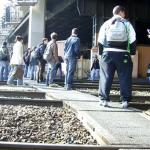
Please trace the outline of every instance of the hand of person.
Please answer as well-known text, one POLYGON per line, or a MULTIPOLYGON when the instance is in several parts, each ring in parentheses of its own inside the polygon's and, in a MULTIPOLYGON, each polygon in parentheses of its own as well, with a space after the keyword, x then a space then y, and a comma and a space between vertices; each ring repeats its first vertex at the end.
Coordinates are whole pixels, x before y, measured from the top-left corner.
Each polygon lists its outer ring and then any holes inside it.
POLYGON ((149 37, 147 38, 150 38, 150 34, 146 35, 149 37))
POLYGON ((102 57, 102 55, 98 55, 98 56, 99 61, 102 57))
POLYGON ((135 55, 131 55, 131 58, 134 59, 135 55))

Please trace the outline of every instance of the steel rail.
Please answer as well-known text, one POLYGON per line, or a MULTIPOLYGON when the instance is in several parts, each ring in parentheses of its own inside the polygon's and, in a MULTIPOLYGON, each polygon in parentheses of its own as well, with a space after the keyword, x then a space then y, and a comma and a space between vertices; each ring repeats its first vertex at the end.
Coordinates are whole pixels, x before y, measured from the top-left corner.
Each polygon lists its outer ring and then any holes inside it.
POLYGON ((38 99, 24 99, 16 98, 18 99, 14 98, 0 98, 0 104, 3 105, 32 105, 36 106, 34 105, 39 106, 49 106, 62 107, 63 105, 63 101, 59 100, 54 100, 38 99))
POLYGON ((0 85, 7 85, 6 81, 0 81, 0 85))
POLYGON ((91 145, 77 145, 61 144, 48 144, 32 143, 26 143, 10 142, 0 142, 0 150, 115 150, 124 149, 128 150, 133 149, 131 150, 138 149, 146 150, 150 149, 150 145, 144 146, 146 145, 109 145, 103 146, 95 145, 97 146, 91 145))
POLYGON ((0 96, 7 97, 25 97, 32 98, 36 98, 41 99, 39 98, 44 99, 45 97, 45 92, 31 91, 19 91, 5 90, 0 90, 0 96))
MULTIPOLYGON (((80 82, 82 83, 75 83, 73 84, 73 88, 77 89, 78 88, 85 88, 94 89, 98 89, 99 86, 98 83, 84 83, 80 82)), ((136 90, 145 91, 147 90, 148 92, 150 89, 150 85, 141 85, 133 84, 132 86, 132 90, 136 90)), ((112 88, 110 89, 115 90, 119 90, 120 88, 119 84, 115 83, 113 83, 112 86, 112 88)), ((64 83, 58 82, 55 83, 59 85, 61 86, 64 86, 64 83)))
MULTIPOLYGON (((132 96, 132 100, 133 102, 140 102, 143 103, 147 101, 147 102, 150 102, 150 96, 140 96, 139 94, 138 96, 132 96)), ((120 95, 110 95, 110 98, 112 101, 118 101, 120 99, 120 95)), ((95 96, 98 96, 98 94, 97 93, 90 93, 91 94, 95 96)), ((89 92, 88 92, 89 93, 89 92)))
MULTIPOLYGON (((133 79, 132 82, 133 84, 142 85, 149 85, 148 81, 145 79, 133 79)), ((99 80, 93 80, 95 81, 84 79, 76 79, 75 78, 74 83, 78 82, 76 83, 99 83, 99 80)), ((62 79, 54 79, 54 82, 57 82, 64 83, 64 80, 62 79)), ((119 80, 118 79, 114 79, 113 82, 114 84, 118 84, 119 82, 119 80)))

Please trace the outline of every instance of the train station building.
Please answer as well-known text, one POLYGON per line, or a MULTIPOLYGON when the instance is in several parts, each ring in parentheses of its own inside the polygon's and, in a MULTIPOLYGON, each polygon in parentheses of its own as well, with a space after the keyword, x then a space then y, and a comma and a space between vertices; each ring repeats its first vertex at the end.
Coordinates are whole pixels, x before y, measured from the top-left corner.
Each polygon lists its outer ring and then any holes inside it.
MULTIPOLYGON (((4 31, 8 32, 2 40, 0 34, 0 46, 5 40, 8 44, 10 52, 15 41, 15 37, 19 35, 23 36, 24 46, 24 51, 41 43, 44 36, 50 40, 50 34, 55 31, 59 35, 57 43, 59 56, 64 57, 64 44, 66 39, 70 36, 72 28, 78 28, 81 44, 80 51, 80 58, 78 59, 74 83, 72 87, 68 89, 64 85, 64 81, 62 77, 55 79, 54 84, 45 84, 44 80, 36 80, 27 75, 19 85, 18 81, 23 79, 18 74, 23 74, 23 69, 24 65, 12 65, 12 69, 9 77, 17 77, 17 81, 12 82, 0 81, 0 150, 13 149, 19 150, 22 149, 53 149, 57 150, 64 149, 70 150, 74 149, 91 150, 101 150, 108 149, 113 150, 150 149, 150 85, 146 78, 147 69, 150 62, 150 39, 147 35, 147 29, 150 29, 150 0, 73 0, 7 0, 12 3, 6 10, 5 22, 0 22, 0 28, 4 31), (117 78, 112 83, 111 91, 105 92, 107 97, 102 99, 98 87, 99 85, 98 80, 94 81, 87 80, 91 67, 92 62, 95 55, 99 55, 97 42, 99 30, 104 21, 112 17, 112 9, 117 5, 123 5, 126 9, 126 16, 132 24, 136 32, 137 38, 137 52, 133 60, 133 80, 132 89, 128 88, 132 93, 126 91, 126 89, 122 89, 117 78), (109 104, 103 103, 110 99, 109 104), (126 105, 122 105, 125 101, 126 105)), ((53 69, 51 67, 43 73, 48 72, 53 69)), ((18 53, 16 53, 15 61, 18 59, 18 53)), ((99 89, 105 89, 104 86, 99 89)))
POLYGON ((75 27, 79 28, 80 32, 79 36, 81 40, 81 59, 78 60, 78 64, 76 76, 79 78, 86 78, 91 65, 92 59, 98 52, 97 44, 97 40, 99 29, 103 22, 110 18, 112 15, 112 10, 114 6, 119 4, 125 6, 127 13, 127 17, 130 21, 134 27, 137 35, 137 51, 136 55, 133 60, 134 66, 133 77, 138 78, 146 78, 147 67, 150 62, 150 45, 150 40, 147 36, 147 29, 150 28, 150 8, 149 10, 150 0, 144 0, 143 1, 137 0, 121 0, 123 1, 115 0, 60 0, 27 0, 18 1, 18 7, 22 8, 20 10, 22 14, 22 19, 18 25, 8 34, 7 41, 12 44, 16 35, 22 35, 24 38, 25 48, 34 46, 40 43, 43 37, 49 38, 50 33, 54 32, 58 33, 59 37, 58 45, 59 47, 59 55, 63 56, 63 48, 64 42, 69 35, 70 35, 71 29, 75 27))

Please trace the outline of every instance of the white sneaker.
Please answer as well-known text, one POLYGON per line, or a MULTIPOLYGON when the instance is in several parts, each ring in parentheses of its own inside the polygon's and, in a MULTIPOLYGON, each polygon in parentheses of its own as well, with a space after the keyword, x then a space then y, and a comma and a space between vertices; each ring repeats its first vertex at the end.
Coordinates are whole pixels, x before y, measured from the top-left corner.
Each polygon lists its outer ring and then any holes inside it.
POLYGON ((100 103, 99 101, 100 106, 108 107, 106 106, 108 106, 108 102, 106 101, 100 100, 100 103))
POLYGON ((99 105, 102 106, 103 106, 103 102, 105 101, 100 100, 99 105))
POLYGON ((104 101, 103 104, 104 107, 108 107, 108 102, 106 101, 104 101))
POLYGON ((127 108, 128 107, 128 103, 129 102, 125 101, 123 102, 122 103, 122 108, 127 108))

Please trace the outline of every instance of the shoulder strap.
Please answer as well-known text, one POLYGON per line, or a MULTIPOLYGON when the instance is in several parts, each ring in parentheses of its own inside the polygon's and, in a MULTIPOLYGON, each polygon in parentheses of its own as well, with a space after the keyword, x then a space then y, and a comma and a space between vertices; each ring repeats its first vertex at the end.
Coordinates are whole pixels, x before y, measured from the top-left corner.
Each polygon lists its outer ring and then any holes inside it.
POLYGON ((128 42, 127 49, 130 54, 130 47, 129 38, 130 28, 127 24, 126 26, 127 32, 128 42))
POLYGON ((130 49, 129 36, 130 28, 129 28, 127 23, 129 23, 127 20, 125 25, 125 21, 122 21, 122 22, 124 25, 126 29, 127 37, 128 40, 127 49, 130 54, 130 49))

